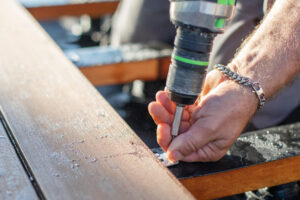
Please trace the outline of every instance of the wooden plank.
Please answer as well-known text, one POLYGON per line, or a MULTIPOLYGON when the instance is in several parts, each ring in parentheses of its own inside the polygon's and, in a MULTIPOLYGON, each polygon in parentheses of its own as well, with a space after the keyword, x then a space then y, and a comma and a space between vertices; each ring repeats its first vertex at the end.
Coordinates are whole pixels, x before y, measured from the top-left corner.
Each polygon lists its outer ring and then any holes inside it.
POLYGON ((139 80, 149 81, 158 79, 158 70, 159 64, 158 60, 152 59, 154 60, 147 60, 138 62, 124 63, 113 64, 109 65, 95 66, 90 66, 79 69, 88 79, 92 84, 97 86, 104 85, 120 84, 124 83, 131 82, 138 79, 139 80))
POLYGON ((152 81, 166 78, 167 73, 170 63, 169 58, 164 58, 166 59, 160 58, 162 59, 156 59, 140 61, 125 63, 119 63, 107 65, 92 66, 88 66, 79 68, 80 70, 87 78, 92 84, 96 86, 105 85, 119 84, 131 82, 135 80, 152 81))
POLYGON ((21 164, 13 147, 8 138, 3 126, 0 121, 0 175, 0 199, 30 199, 34 200, 38 199, 36 194, 21 164))
POLYGON ((0 101, 5 117, 24 156, 44 196, 49 199, 106 199, 193 199, 191 195, 180 183, 159 161, 109 105, 89 82, 63 54, 55 44, 26 12, 12 0, 3 0, 0 5, 0 37, 1 42, 0 51, 0 80, 0 101))
POLYGON ((131 82, 135 80, 152 81, 166 78, 170 63, 170 56, 173 50, 168 46, 161 44, 150 45, 144 44, 133 44, 129 45, 125 45, 118 47, 105 46, 99 47, 93 47, 69 50, 64 52, 71 61, 73 62, 88 79, 91 83, 97 86, 103 85, 120 84, 131 82))
POLYGON ((213 199, 258 189, 263 187, 279 185, 300 180, 300 172, 299 168, 300 162, 300 122, 295 124, 287 125, 246 133, 239 137, 226 156, 218 162, 212 163, 180 163, 179 165, 169 168, 195 196, 200 199, 213 199))
POLYGON ((274 186, 291 182, 300 180, 300 172, 299 168, 300 164, 300 156, 294 156, 296 157, 287 158, 280 160, 265 163, 249 167, 232 170, 221 173, 213 174, 193 178, 183 179, 182 178, 181 183, 198 199, 214 199, 241 193, 248 191, 255 190, 260 188, 274 186))
POLYGON ((108 14, 112 14, 116 11, 119 1, 102 0, 86 1, 72 0, 74 1, 68 0, 70 1, 60 0, 50 1, 46 1, 46 3, 42 1, 35 1, 29 0, 20 0, 27 8, 30 13, 38 20, 51 20, 56 19, 63 16, 78 16, 86 14, 93 18, 98 18, 104 15, 108 14))

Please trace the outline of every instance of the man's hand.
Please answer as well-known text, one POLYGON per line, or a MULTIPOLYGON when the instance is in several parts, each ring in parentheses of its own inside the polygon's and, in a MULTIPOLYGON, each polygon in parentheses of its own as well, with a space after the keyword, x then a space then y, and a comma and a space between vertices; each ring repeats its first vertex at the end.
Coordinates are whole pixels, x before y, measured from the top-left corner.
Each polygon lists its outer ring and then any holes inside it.
POLYGON ((171 127, 175 110, 175 104, 169 100, 167 92, 163 91, 158 92, 156 96, 156 102, 149 103, 149 111, 157 126, 157 141, 164 150, 168 152, 168 155, 171 160, 180 160, 188 162, 193 162, 197 161, 204 162, 216 161, 222 158, 243 130, 254 113, 257 108, 257 98, 250 88, 244 87, 237 84, 232 81, 223 79, 219 72, 215 70, 208 74, 206 81, 204 85, 203 95, 200 102, 191 106, 187 106, 184 112, 180 128, 179 135, 171 143, 171 127))

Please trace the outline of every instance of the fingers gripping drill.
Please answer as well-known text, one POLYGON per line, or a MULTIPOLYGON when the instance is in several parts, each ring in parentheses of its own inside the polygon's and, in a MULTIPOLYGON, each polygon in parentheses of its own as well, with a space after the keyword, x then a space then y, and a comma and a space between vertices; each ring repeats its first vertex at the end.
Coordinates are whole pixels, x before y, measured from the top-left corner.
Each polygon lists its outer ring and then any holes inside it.
POLYGON ((169 94, 169 98, 176 103, 176 110, 171 132, 173 138, 177 136, 183 112, 185 106, 193 104, 196 100, 201 91, 202 83, 206 73, 209 62, 209 57, 212 47, 213 41, 216 35, 224 32, 224 28, 226 21, 230 19, 236 4, 236 0, 171 0, 170 15, 172 23, 176 26, 177 30, 171 62, 166 84, 169 94))

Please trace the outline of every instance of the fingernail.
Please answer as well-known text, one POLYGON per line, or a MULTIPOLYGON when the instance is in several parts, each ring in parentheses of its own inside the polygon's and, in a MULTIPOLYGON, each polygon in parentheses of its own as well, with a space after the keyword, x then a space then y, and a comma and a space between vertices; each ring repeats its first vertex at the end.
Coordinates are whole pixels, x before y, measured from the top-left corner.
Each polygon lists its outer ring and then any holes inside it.
POLYGON ((170 160, 175 161, 181 160, 183 157, 183 155, 178 151, 171 151, 173 152, 167 151, 167 155, 170 160))

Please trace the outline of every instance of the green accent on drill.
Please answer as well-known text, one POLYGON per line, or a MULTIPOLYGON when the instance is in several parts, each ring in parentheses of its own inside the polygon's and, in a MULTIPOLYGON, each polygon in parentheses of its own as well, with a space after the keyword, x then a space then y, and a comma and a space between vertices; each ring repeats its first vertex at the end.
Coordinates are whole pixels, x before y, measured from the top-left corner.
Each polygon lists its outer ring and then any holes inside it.
POLYGON ((205 61, 201 61, 193 60, 186 58, 175 55, 174 58, 179 61, 190 64, 195 65, 204 66, 208 66, 209 62, 205 61))
POLYGON ((218 4, 227 5, 235 5, 236 0, 218 0, 217 4, 218 2, 218 4))
POLYGON ((224 28, 225 24, 225 20, 220 18, 221 19, 217 19, 215 26, 218 28, 224 28))
POLYGON ((236 1, 237 0, 229 0, 229 5, 235 5, 236 1))
MULTIPOLYGON (((223 5, 225 5, 234 6, 236 2, 236 0, 218 0, 217 3, 223 5)), ((215 23, 216 28, 224 28, 225 26, 225 19, 220 19, 222 18, 218 19, 217 18, 216 25, 215 23)))

